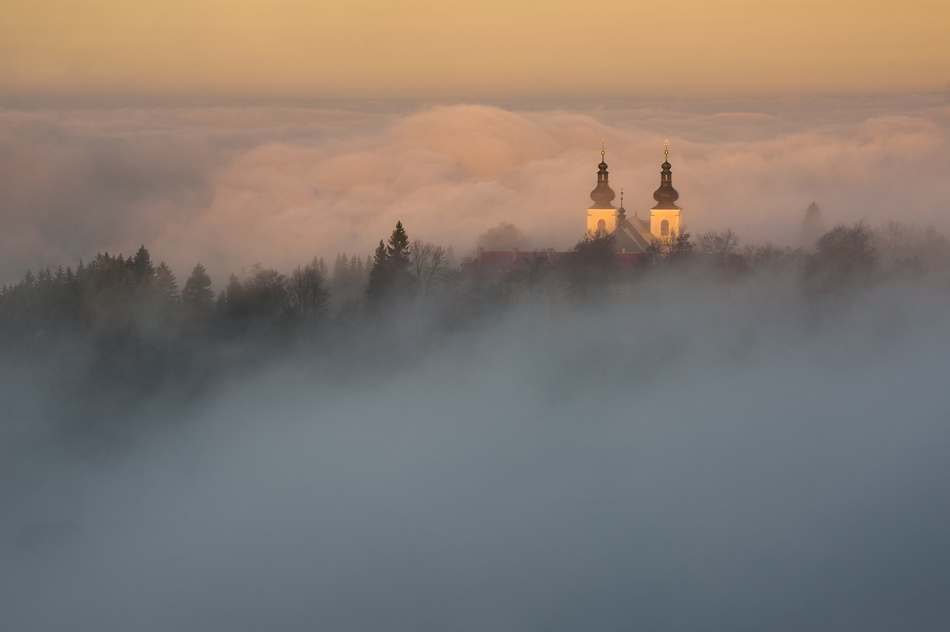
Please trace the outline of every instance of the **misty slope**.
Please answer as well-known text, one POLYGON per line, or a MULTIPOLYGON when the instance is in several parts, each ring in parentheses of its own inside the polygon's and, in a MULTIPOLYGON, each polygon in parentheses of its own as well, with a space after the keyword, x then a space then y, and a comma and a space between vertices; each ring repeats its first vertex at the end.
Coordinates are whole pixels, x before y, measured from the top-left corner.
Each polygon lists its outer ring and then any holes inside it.
MULTIPOLYGON (((842 630, 945 629, 950 619, 950 543, 947 538, 950 431, 950 334, 946 296, 906 285, 821 304, 799 302, 778 291, 723 294, 664 287, 620 305, 530 317, 520 314, 436 338, 405 323, 384 343, 369 338, 353 357, 300 358, 229 380, 164 424, 148 425, 123 449, 76 453, 51 437, 29 390, 4 383, 3 402, 21 409, 17 429, 4 428, 5 479, 0 485, 0 610, 10 629, 23 630, 576 630, 842 630)), ((162 417, 157 405, 142 414, 162 417)))

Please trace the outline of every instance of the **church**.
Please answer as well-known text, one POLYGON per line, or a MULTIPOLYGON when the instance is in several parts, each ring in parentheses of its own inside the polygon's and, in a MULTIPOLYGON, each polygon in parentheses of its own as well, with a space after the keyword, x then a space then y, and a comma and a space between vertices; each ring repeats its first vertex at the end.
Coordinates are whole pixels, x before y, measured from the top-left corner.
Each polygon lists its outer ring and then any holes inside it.
MULTIPOLYGON (((649 217, 640 218, 635 210, 633 217, 627 217, 622 194, 620 208, 615 208, 612 203, 616 195, 609 185, 605 152, 602 146, 602 158, 597 175, 597 185, 590 194, 593 204, 587 210, 587 230, 589 234, 604 233, 613 236, 617 254, 622 266, 637 266, 645 262, 652 242, 668 242, 680 234, 683 226, 682 215, 683 209, 676 204, 679 195, 672 185, 671 165, 668 161, 668 140, 664 154, 666 158, 661 167, 660 187, 654 193, 655 205, 650 210, 649 217)), ((462 272, 470 272, 478 268, 501 270, 511 269, 538 256, 540 252, 521 252, 517 247, 510 251, 490 251, 478 246, 475 257, 464 257, 461 266, 462 272)), ((551 249, 542 252, 548 255, 559 257, 565 254, 551 249)))
POLYGON ((594 204, 587 209, 587 229, 589 233, 605 233, 614 236, 617 251, 623 253, 646 253, 652 240, 667 241, 681 233, 683 208, 676 205, 679 195, 672 185, 671 165, 668 161, 668 140, 664 152, 665 160, 661 167, 660 187, 653 194, 657 204, 651 208, 649 217, 640 218, 635 210, 632 217, 627 218, 622 195, 619 209, 615 208, 612 203, 616 196, 609 184, 605 152, 602 147, 602 159, 597 176, 597 184, 590 196, 594 204))

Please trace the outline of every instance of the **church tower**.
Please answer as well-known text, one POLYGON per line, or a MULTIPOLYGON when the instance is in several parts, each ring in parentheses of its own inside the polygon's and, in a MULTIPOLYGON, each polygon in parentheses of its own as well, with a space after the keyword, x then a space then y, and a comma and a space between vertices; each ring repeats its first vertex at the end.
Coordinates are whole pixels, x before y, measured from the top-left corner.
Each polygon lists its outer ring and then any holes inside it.
POLYGON ((675 204, 678 199, 679 195, 672 185, 671 165, 668 161, 668 148, 669 142, 668 139, 665 143, 665 161, 661 166, 661 180, 660 187, 654 192, 654 198, 658 203, 651 209, 650 220, 650 231, 653 236, 662 240, 668 240, 672 234, 680 235, 682 226, 682 209, 675 204))
POLYGON ((605 153, 602 142, 602 159, 597 176, 597 185, 590 195, 594 203, 587 211, 587 230, 592 233, 603 232, 607 234, 613 233, 617 228, 617 211, 610 202, 616 197, 613 190, 609 187, 607 165, 605 161, 605 153))

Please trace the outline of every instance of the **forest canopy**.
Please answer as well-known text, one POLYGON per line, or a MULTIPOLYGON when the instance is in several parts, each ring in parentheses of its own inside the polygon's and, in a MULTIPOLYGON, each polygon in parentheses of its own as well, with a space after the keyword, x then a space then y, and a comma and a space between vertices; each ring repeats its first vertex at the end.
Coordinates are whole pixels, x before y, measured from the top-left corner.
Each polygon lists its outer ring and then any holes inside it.
MULTIPOLYGON (((451 249, 410 237, 400 221, 387 239, 381 239, 372 258, 337 253, 331 270, 320 256, 285 273, 259 264, 233 273, 226 279, 213 280, 199 261, 183 280, 143 245, 131 256, 98 253, 87 262, 27 272, 19 282, 0 289, 0 342, 6 350, 32 355, 59 340, 80 340, 102 349, 129 349, 144 344, 201 342, 315 340, 330 332, 379 325, 406 314, 435 327, 453 327, 500 310, 526 308, 565 309, 592 301, 613 300, 646 292, 656 283, 732 287, 739 283, 754 287, 763 279, 805 299, 842 294, 889 281, 928 277, 945 290, 950 265, 950 244, 936 230, 893 222, 875 229, 864 223, 836 226, 819 237, 812 249, 746 244, 731 230, 705 232, 693 238, 686 229, 664 241, 655 240, 646 256, 635 265, 621 265, 609 235, 588 234, 566 252, 533 251, 504 266, 483 266, 470 259, 460 265, 451 249)), ((503 224, 487 232, 479 243, 496 244, 522 238, 516 226, 503 224)))

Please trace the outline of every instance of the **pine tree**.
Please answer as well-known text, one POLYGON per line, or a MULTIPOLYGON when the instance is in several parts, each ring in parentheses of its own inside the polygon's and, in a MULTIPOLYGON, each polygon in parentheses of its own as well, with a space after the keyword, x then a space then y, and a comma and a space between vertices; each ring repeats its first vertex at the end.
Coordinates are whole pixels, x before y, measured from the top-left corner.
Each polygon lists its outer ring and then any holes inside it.
POLYGON ((364 266, 362 258, 354 254, 349 261, 349 282, 350 286, 354 292, 361 291, 365 285, 365 275, 364 266))
POLYGON ((409 238, 401 223, 397 222, 396 227, 390 237, 388 246, 381 240, 376 250, 372 267, 370 271, 366 292, 369 300, 377 304, 383 301, 394 299, 403 299, 411 296, 414 288, 414 283, 410 267, 410 256, 411 252, 409 238))
POLYGON ((404 298, 411 295, 415 287, 414 281, 411 270, 411 250, 409 238, 400 221, 398 221, 389 241, 389 245, 387 249, 388 259, 388 265, 390 269, 391 292, 395 297, 404 298))
POLYGON ((394 271, 398 271, 402 269, 408 270, 409 266, 410 252, 410 244, 408 236, 401 223, 401 221, 397 221, 396 227, 390 237, 387 251, 391 266, 394 271))
POLYGON ((193 269, 190 276, 186 282, 182 291, 182 301, 192 316, 203 316, 208 313, 214 303, 215 296, 211 286, 211 280, 202 264, 198 263, 193 269))
MULTIPOLYGON (((246 300, 243 282, 239 276, 233 273, 229 275, 227 284, 219 297, 218 301, 219 312, 234 320, 238 320, 246 318, 250 310, 246 300)), ((242 268, 242 274, 246 275, 246 271, 242 268)))
POLYGON ((333 269, 331 284, 333 291, 338 294, 342 294, 348 291, 351 285, 349 261, 346 254, 337 254, 333 269))
POLYGON ((143 244, 130 261, 130 266, 136 280, 140 283, 148 283, 155 274, 155 270, 152 263, 149 252, 143 244))
POLYGON ((178 287, 176 278, 169 267, 165 262, 161 262, 155 271, 154 285, 153 285, 159 297, 165 305, 171 305, 176 304, 179 300, 178 287))
POLYGON ((369 275, 366 291, 367 298, 371 301, 376 302, 380 301, 387 296, 390 286, 390 275, 388 251, 382 239, 375 251, 374 260, 369 275))

